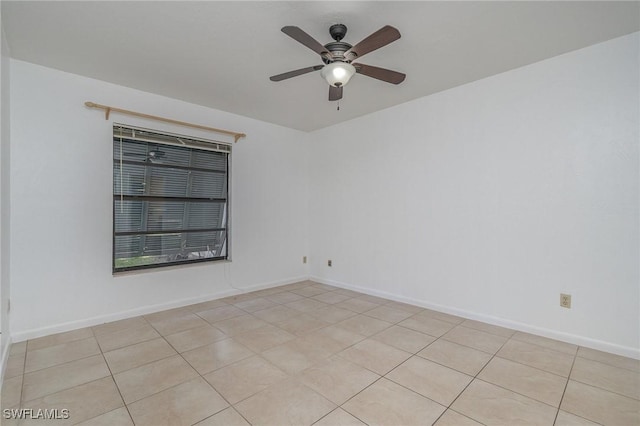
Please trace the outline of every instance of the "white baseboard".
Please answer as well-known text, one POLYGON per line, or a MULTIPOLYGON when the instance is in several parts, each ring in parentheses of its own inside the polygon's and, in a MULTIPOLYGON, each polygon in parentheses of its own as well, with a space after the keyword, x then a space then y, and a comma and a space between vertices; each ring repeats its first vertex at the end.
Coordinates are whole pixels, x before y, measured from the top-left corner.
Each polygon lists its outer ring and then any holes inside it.
POLYGON ((474 320, 515 330, 529 333, 586 347, 635 359, 640 359, 640 349, 616 344, 573 334, 540 327, 528 324, 446 306, 431 303, 427 301, 400 296, 390 293, 358 286, 314 276, 311 276, 309 279, 316 282, 359 292, 421 307, 474 320))
POLYGON ((165 303, 143 306, 136 308, 93 317, 80 320, 61 323, 45 327, 15 332, 11 333, 10 339, 14 342, 19 342, 49 335, 102 324, 105 323, 134 317, 208 301, 222 298, 234 295, 293 283, 306 280, 307 276, 294 277, 283 280, 274 281, 257 284, 245 287, 233 287, 227 290, 211 294, 177 300, 165 303))
POLYGON ((6 344, 3 349, 0 360, 0 388, 4 382, 4 378, 8 359, 10 353, 10 349, 12 342, 12 337, 8 335, 6 344))

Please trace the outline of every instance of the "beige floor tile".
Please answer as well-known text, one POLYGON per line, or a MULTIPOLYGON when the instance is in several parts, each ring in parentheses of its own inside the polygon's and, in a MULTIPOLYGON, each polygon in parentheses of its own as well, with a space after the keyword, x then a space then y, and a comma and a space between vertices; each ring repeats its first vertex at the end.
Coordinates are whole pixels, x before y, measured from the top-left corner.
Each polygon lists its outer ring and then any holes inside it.
POLYGON ((133 344, 151 340, 160 337, 157 331, 152 326, 147 324, 142 326, 118 331, 110 333, 95 336, 103 352, 106 352, 133 344))
POLYGON ((280 328, 269 325, 235 336, 234 339, 255 352, 261 352, 294 339, 296 336, 280 328))
POLYGON ((313 282, 312 287, 314 288, 321 289, 321 290, 329 292, 330 291, 335 291, 339 289, 339 287, 337 287, 325 284, 313 282))
POLYGON ((253 313, 254 316, 264 321, 271 323, 275 323, 289 319, 301 314, 303 313, 299 311, 285 306, 280 305, 258 311, 253 313))
POLYGON ((362 422, 350 414, 343 410, 339 408, 337 408, 314 424, 314 426, 366 426, 366 424, 362 422))
POLYGON ((255 294, 257 292, 250 292, 246 293, 242 293, 230 296, 220 299, 222 301, 229 304, 234 304, 254 299, 260 297, 259 295, 255 294))
POLYGON ((303 299, 305 297, 286 291, 271 295, 265 297, 266 299, 279 304, 284 304, 292 302, 303 299))
POLYGON ((577 381, 594 386, 632 398, 640 399, 640 373, 635 372, 579 357, 577 357, 571 372, 571 379, 577 381))
POLYGON ((212 324, 216 322, 235 317, 243 315, 246 315, 246 312, 234 306, 226 305, 215 308, 199 312, 196 314, 208 322, 212 324))
POLYGON ((230 407, 198 423, 193 426, 250 426, 248 422, 234 409, 230 407))
POLYGON ((346 300, 350 298, 351 297, 339 294, 338 294, 334 292, 329 292, 320 294, 316 295, 311 298, 325 303, 331 304, 335 304, 346 300))
POLYGON ((341 408, 353 415, 365 423, 372 426, 377 425, 431 425, 445 411, 445 407, 386 379, 382 378, 347 402, 341 408))
POLYGON ((555 407, 559 407, 562 396, 567 382, 566 378, 505 359, 494 357, 480 373, 478 378, 555 407))
POLYGON ((182 355, 199 373, 203 375, 232 363, 236 362, 254 355, 252 351, 247 348, 233 339, 229 338, 215 342, 212 344, 182 353, 182 355))
POLYGON ((329 327, 323 328, 299 338, 303 342, 311 347, 320 348, 329 356, 337 353, 356 343, 365 339, 365 337, 337 327, 329 327))
POLYGON ((558 413, 554 426, 597 426, 597 423, 592 422, 588 420, 570 413, 560 410, 558 413))
POLYGON ((418 306, 413 305, 405 303, 394 301, 390 301, 385 304, 385 306, 396 309, 402 310, 410 313, 415 314, 419 313, 425 310, 425 309, 418 306))
POLYGON ((293 293, 302 296, 307 297, 311 297, 326 293, 327 291, 322 289, 314 288, 313 286, 309 286, 303 288, 290 290, 293 293))
POLYGON ((433 426, 481 426, 482 424, 475 421, 469 418, 450 409, 448 409, 438 420, 433 426))
POLYGON ((313 299, 305 298, 300 300, 299 300, 285 304, 288 307, 300 311, 304 313, 308 312, 312 310, 324 307, 329 306, 328 304, 313 299))
POLYGON ((595 422, 607 425, 635 425, 640 424, 640 401, 617 394, 592 386, 569 380, 560 409, 595 422))
POLYGON ((466 320, 461 324, 464 326, 470 328, 509 338, 514 335, 516 331, 511 329, 506 328, 489 324, 483 322, 472 320, 466 320))
POLYGON ((226 303, 218 299, 217 299, 186 306, 190 311, 195 313, 227 305, 226 303))
POLYGON ((358 315, 353 317, 352 317, 335 324, 336 327, 342 328, 348 331, 368 337, 388 328, 393 325, 391 323, 362 315, 358 315))
POLYGON ((5 378, 2 383, 1 400, 1 409, 11 408, 15 406, 20 404, 21 398, 22 389, 23 381, 23 376, 17 376, 10 378, 5 378))
POLYGON ((91 337, 86 339, 78 340, 27 352, 26 356, 25 373, 27 373, 57 365, 67 362, 85 358, 89 356, 100 354, 100 349, 95 338, 91 337))
POLYGON ((297 289, 307 287, 312 285, 315 284, 314 282, 309 280, 304 280, 306 281, 302 281, 294 283, 281 286, 279 288, 284 291, 290 291, 294 289, 297 289))
POLYGON ((11 354, 7 359, 7 363, 5 371, 5 378, 10 378, 18 376, 23 374, 25 365, 26 352, 21 353, 11 354))
POLYGON ((125 407, 117 409, 93 418, 82 422, 77 425, 79 426, 134 426, 128 411, 125 407))
POLYGON ((365 294, 361 293, 352 290, 344 289, 339 289, 334 291, 335 293, 342 294, 348 296, 352 298, 362 296, 365 294))
POLYGON ((568 377, 574 360, 574 356, 567 353, 553 350, 540 346, 512 339, 507 342, 500 350, 497 355, 501 357, 547 371, 561 376, 568 377))
POLYGON ((269 362, 258 356, 254 356, 207 374, 204 378, 231 404, 235 404, 255 394, 280 381, 287 379, 289 376, 269 362))
POLYGON ((442 336, 443 339, 466 346, 474 348, 489 353, 494 354, 509 340, 505 337, 499 336, 481 331, 460 326, 458 326, 442 336))
MULTIPOLYGON (((34 409, 69 409, 69 419, 56 419, 54 424, 65 425, 74 424, 103 414, 124 406, 123 401, 111 376, 58 392, 33 400, 25 402, 22 406, 34 409)), ((34 419, 31 421, 21 423, 27 425, 36 425, 40 423, 41 419, 34 419)))
POLYGON ((153 323, 159 322, 171 319, 182 317, 191 313, 189 306, 180 307, 161 311, 145 315, 143 316, 148 322, 153 323))
POLYGON ((428 346, 417 354, 422 357, 469 375, 474 376, 487 364, 492 357, 492 355, 478 350, 441 339, 439 339, 428 346))
POLYGON ((436 319, 442 321, 448 322, 456 325, 460 324, 466 320, 461 317, 429 309, 425 309, 415 316, 419 317, 424 317, 436 319))
POLYGON ((615 367, 628 369, 636 372, 640 372, 640 360, 635 359, 600 351, 593 349, 582 347, 580 347, 578 351, 578 356, 584 358, 610 365, 615 367))
POLYGON ((129 405, 129 410, 136 426, 190 426, 228 407, 228 404, 203 378, 199 377, 170 388, 129 405))
POLYGON ((411 354, 377 341, 369 339, 367 339, 339 353, 338 356, 370 370, 380 375, 384 375, 400 364, 411 356, 411 354))
POLYGON ((151 321, 152 326, 162 335, 165 336, 183 331, 208 325, 208 323, 197 315, 189 312, 188 314, 181 316, 163 319, 159 321, 151 321))
POLYGON ((330 305, 324 307, 309 311, 308 314, 320 319, 326 322, 333 324, 344 320, 351 317, 358 315, 357 313, 349 310, 330 305))
POLYGON ((276 306, 276 303, 264 298, 261 297, 241 302, 240 302, 233 305, 247 312, 253 312, 265 309, 276 306))
POLYGON ((363 300, 359 298, 352 298, 334 305, 335 306, 353 311, 358 313, 362 313, 370 310, 380 306, 380 304, 371 302, 366 300, 363 300))
POLYGON ((84 339, 89 338, 94 336, 91 328, 83 328, 81 329, 55 334, 34 339, 27 341, 27 348, 28 351, 40 349, 47 347, 84 339))
POLYGON ((306 314, 302 314, 277 323, 276 324, 277 326, 288 332, 299 336, 304 335, 312 331, 331 325, 331 324, 311 315, 306 314))
POLYGON ((385 376, 387 378, 445 406, 449 406, 453 401, 465 388, 471 381, 473 377, 467 375, 419 357, 414 356, 403 363, 385 376))
POLYGON ((176 352, 163 338, 159 338, 132 345, 112 351, 103 353, 112 374, 115 374, 153 362, 176 354, 176 352))
POLYGON ((382 320, 394 324, 399 322, 413 315, 413 314, 407 312, 402 310, 393 308, 384 305, 367 311, 364 315, 382 320))
POLYGON ((269 324, 249 314, 245 315, 239 316, 221 321, 215 323, 215 327, 219 329, 228 336, 232 336, 254 330, 269 324))
POLYGON ((545 347, 554 350, 567 353, 571 355, 575 355, 579 346, 568 343, 552 339, 523 332, 517 332, 513 335, 513 339, 545 347))
POLYGON ((243 415, 254 426, 264 425, 288 425, 303 426, 312 424, 333 410, 336 406, 316 392, 296 381, 290 380, 276 384, 245 400, 235 406, 239 413, 243 415))
POLYGON ((356 297, 357 299, 371 303, 382 305, 389 303, 389 301, 390 300, 379 297, 366 294, 361 294, 356 297))
POLYGON ((295 374, 321 362, 328 358, 332 353, 325 348, 313 344, 303 339, 297 338, 286 343, 272 348, 260 354, 288 374, 295 374))
POLYGON ((418 331, 435 337, 439 337, 446 333, 450 330, 455 327, 455 324, 437 319, 418 314, 400 322, 398 325, 418 331))
POLYGON ((334 403, 340 405, 378 379, 379 375, 348 361, 338 357, 334 357, 318 365, 311 367, 300 374, 300 381, 334 403))
POLYGON ((100 335, 142 326, 149 323, 141 316, 135 317, 106 323, 96 326, 92 327, 93 332, 96 336, 100 335))
POLYGON ((475 420, 488 425, 552 425, 558 409, 483 381, 475 379, 467 388, 457 400, 452 404, 451 408, 460 413, 475 420))
POLYGON ((216 341, 224 339, 228 337, 227 335, 215 327, 207 324, 208 325, 187 330, 166 336, 165 339, 180 353, 210 344, 216 341))
POLYGON ((373 339, 413 354, 424 348, 436 340, 436 338, 401 326, 393 326, 370 337, 373 339))
POLYGON ((157 361, 120 373, 114 375, 115 381, 124 399, 125 403, 129 404, 147 397, 176 385, 187 381, 197 376, 196 372, 178 355, 170 357, 157 361))
POLYGON ((266 288, 252 292, 254 294, 258 296, 259 297, 264 297, 272 295, 277 294, 283 291, 283 289, 279 286, 275 286, 277 287, 266 288))
POLYGON ((10 349, 10 355, 15 355, 22 354, 26 353, 27 345, 27 341, 24 341, 20 342, 12 343, 10 349))
POLYGON ((30 373, 24 375, 22 398, 24 402, 67 389, 111 375, 102 355, 96 355, 90 357, 70 362, 30 373))

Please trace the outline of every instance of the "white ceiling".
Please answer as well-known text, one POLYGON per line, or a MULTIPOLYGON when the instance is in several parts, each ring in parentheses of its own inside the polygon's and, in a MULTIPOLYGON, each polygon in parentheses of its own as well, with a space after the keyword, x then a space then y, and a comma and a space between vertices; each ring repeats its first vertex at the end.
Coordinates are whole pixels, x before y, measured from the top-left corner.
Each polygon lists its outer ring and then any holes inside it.
POLYGON ((577 49, 640 30, 640 2, 562 2, 545 1, 523 2, 381 2, 377 1, 339 2, 213 2, 62 2, 2 1, 2 23, 14 58, 306 131, 310 131, 577 49), (344 23, 349 29, 344 41, 354 44, 386 24, 394 26, 403 34, 401 39, 364 57, 361 62, 407 73, 406 81, 396 86, 357 74, 345 88, 339 112, 335 102, 327 101, 328 87, 317 72, 274 83, 267 78, 272 75, 321 63, 318 55, 279 31, 285 25, 299 26, 323 44, 331 41, 327 28, 333 23, 344 23))

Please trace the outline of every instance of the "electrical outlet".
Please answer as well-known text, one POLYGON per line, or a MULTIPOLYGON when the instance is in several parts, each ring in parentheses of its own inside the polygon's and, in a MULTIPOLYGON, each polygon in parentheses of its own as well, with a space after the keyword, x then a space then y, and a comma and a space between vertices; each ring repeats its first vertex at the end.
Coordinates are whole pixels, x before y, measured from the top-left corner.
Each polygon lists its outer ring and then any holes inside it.
POLYGON ((329 267, 332 267, 332 260, 328 260, 328 263, 327 263, 329 267))
POLYGON ((560 294, 560 306, 566 308, 571 308, 571 295, 567 294, 560 294))
POLYGON ((303 256, 303 264, 306 264, 307 262, 307 256, 303 256))

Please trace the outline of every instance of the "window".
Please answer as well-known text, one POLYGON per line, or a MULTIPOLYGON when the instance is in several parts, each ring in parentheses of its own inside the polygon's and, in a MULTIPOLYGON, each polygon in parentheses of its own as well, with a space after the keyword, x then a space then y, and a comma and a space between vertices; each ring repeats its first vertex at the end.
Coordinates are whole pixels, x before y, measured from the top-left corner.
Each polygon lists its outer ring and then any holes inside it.
POLYGON ((228 196, 230 145, 169 134, 163 134, 149 130, 115 124, 113 130, 113 272, 198 262, 223 260, 228 258, 229 213, 228 196))

